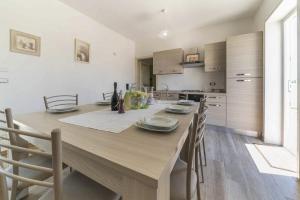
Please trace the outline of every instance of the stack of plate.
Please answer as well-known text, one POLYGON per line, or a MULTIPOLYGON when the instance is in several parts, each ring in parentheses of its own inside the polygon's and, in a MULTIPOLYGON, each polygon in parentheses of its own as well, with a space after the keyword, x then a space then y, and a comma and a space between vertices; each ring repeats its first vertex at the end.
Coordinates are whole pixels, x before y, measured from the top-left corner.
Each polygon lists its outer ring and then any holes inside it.
POLYGON ((171 105, 169 106, 165 109, 166 111, 167 112, 181 114, 187 114, 191 112, 192 111, 191 107, 184 106, 180 105, 171 105))
POLYGON ((96 102, 96 105, 100 105, 105 106, 111 105, 111 100, 110 99, 108 100, 104 100, 96 102))
POLYGON ((56 106, 52 108, 47 109, 47 112, 52 113, 65 113, 77 111, 79 110, 79 107, 74 105, 59 105, 61 106, 56 106))
POLYGON ((194 105, 195 102, 191 100, 181 100, 177 101, 178 106, 179 105, 190 106, 194 105))
POLYGON ((136 121, 136 126, 143 129, 151 131, 160 132, 170 132, 174 130, 178 127, 179 123, 177 119, 161 116, 151 116, 153 117, 146 118, 137 122, 136 121))

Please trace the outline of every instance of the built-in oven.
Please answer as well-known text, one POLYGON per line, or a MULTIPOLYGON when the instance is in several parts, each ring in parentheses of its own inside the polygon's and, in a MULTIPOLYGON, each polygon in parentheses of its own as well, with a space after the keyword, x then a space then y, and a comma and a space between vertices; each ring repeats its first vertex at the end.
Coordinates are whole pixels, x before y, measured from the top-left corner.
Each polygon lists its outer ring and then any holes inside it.
POLYGON ((180 93, 179 95, 179 99, 184 100, 192 100, 196 102, 200 102, 200 100, 204 98, 204 94, 198 93, 200 94, 196 93, 188 93, 184 92, 186 93, 180 93))
POLYGON ((200 102, 200 100, 204 98, 204 94, 188 94, 188 100, 192 100, 196 102, 200 102))
POLYGON ((179 100, 187 100, 188 98, 188 94, 184 93, 179 93, 179 100))

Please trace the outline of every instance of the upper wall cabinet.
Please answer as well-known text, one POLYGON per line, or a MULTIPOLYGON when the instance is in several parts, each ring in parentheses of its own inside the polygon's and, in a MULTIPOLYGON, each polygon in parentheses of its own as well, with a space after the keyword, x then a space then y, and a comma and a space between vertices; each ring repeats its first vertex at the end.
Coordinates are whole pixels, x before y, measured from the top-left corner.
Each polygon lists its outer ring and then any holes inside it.
POLYGON ((206 44, 204 48, 205 54, 205 60, 204 58, 205 64, 205 72, 225 72, 226 70, 226 42, 217 42, 219 43, 206 44))
POLYGON ((153 73, 158 75, 169 74, 180 74, 184 73, 184 69, 182 65, 180 64, 183 60, 183 56, 184 54, 183 49, 179 48, 180 49, 175 49, 157 52, 154 52, 153 57, 153 73))
POLYGON ((231 37, 227 39, 227 51, 226 49, 227 57, 227 78, 246 77, 263 77, 263 32, 257 32, 253 33, 236 36, 231 37))

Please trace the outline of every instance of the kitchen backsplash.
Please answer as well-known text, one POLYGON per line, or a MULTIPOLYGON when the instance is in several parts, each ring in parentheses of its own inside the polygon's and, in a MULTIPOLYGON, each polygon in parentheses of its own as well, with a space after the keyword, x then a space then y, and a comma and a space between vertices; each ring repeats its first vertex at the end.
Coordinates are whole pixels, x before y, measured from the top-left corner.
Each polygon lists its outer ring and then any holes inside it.
POLYGON ((202 67, 198 67, 200 68, 185 68, 184 70, 184 74, 179 74, 161 75, 157 75, 157 89, 160 90, 165 89, 167 84, 169 88, 169 90, 182 90, 186 89, 197 90, 223 89, 225 89, 226 88, 225 83, 225 72, 204 72, 204 68, 202 67), (210 86, 210 82, 214 82, 217 84, 214 86, 210 86))

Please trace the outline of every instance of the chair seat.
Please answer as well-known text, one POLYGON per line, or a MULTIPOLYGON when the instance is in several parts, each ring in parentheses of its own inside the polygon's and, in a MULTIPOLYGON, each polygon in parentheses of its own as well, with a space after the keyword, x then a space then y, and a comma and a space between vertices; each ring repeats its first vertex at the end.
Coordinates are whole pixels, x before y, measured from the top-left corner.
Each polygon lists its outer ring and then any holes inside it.
MULTIPOLYGON (((63 184, 63 199, 66 200, 85 200, 83 199, 92 200, 119 200, 121 196, 111 191, 103 186, 83 175, 78 172, 74 171, 76 172, 73 172, 65 178, 64 177, 63 184)), ((53 189, 49 189, 39 200, 53 200, 53 198, 54 194, 53 189)))
MULTIPOLYGON (((173 169, 171 174, 170 193, 170 199, 173 200, 186 200, 186 190, 187 170, 187 163, 183 161, 180 159, 178 159, 173 169)), ((197 177, 195 172, 196 171, 192 170, 191 177, 191 184, 192 200, 196 200, 197 199, 196 190, 197 177)))
MULTIPOLYGON (((28 168, 19 167, 19 175, 23 177, 26 177, 32 179, 39 180, 43 180, 47 179, 53 175, 51 173, 41 172, 41 171, 26 169, 28 168)), ((35 156, 30 156, 26 158, 20 160, 20 162, 23 162, 29 164, 36 165, 44 167, 52 168, 52 161, 51 159, 44 156, 34 155, 35 156)), ((18 190, 21 190, 27 187, 31 186, 31 184, 23 182, 18 181, 18 190)), ((12 179, 8 178, 7 177, 7 181, 8 189, 10 189, 11 191, 12 185, 12 179)), ((6 170, 11 173, 13 173, 13 169, 12 166, 11 166, 6 169, 6 170)))

